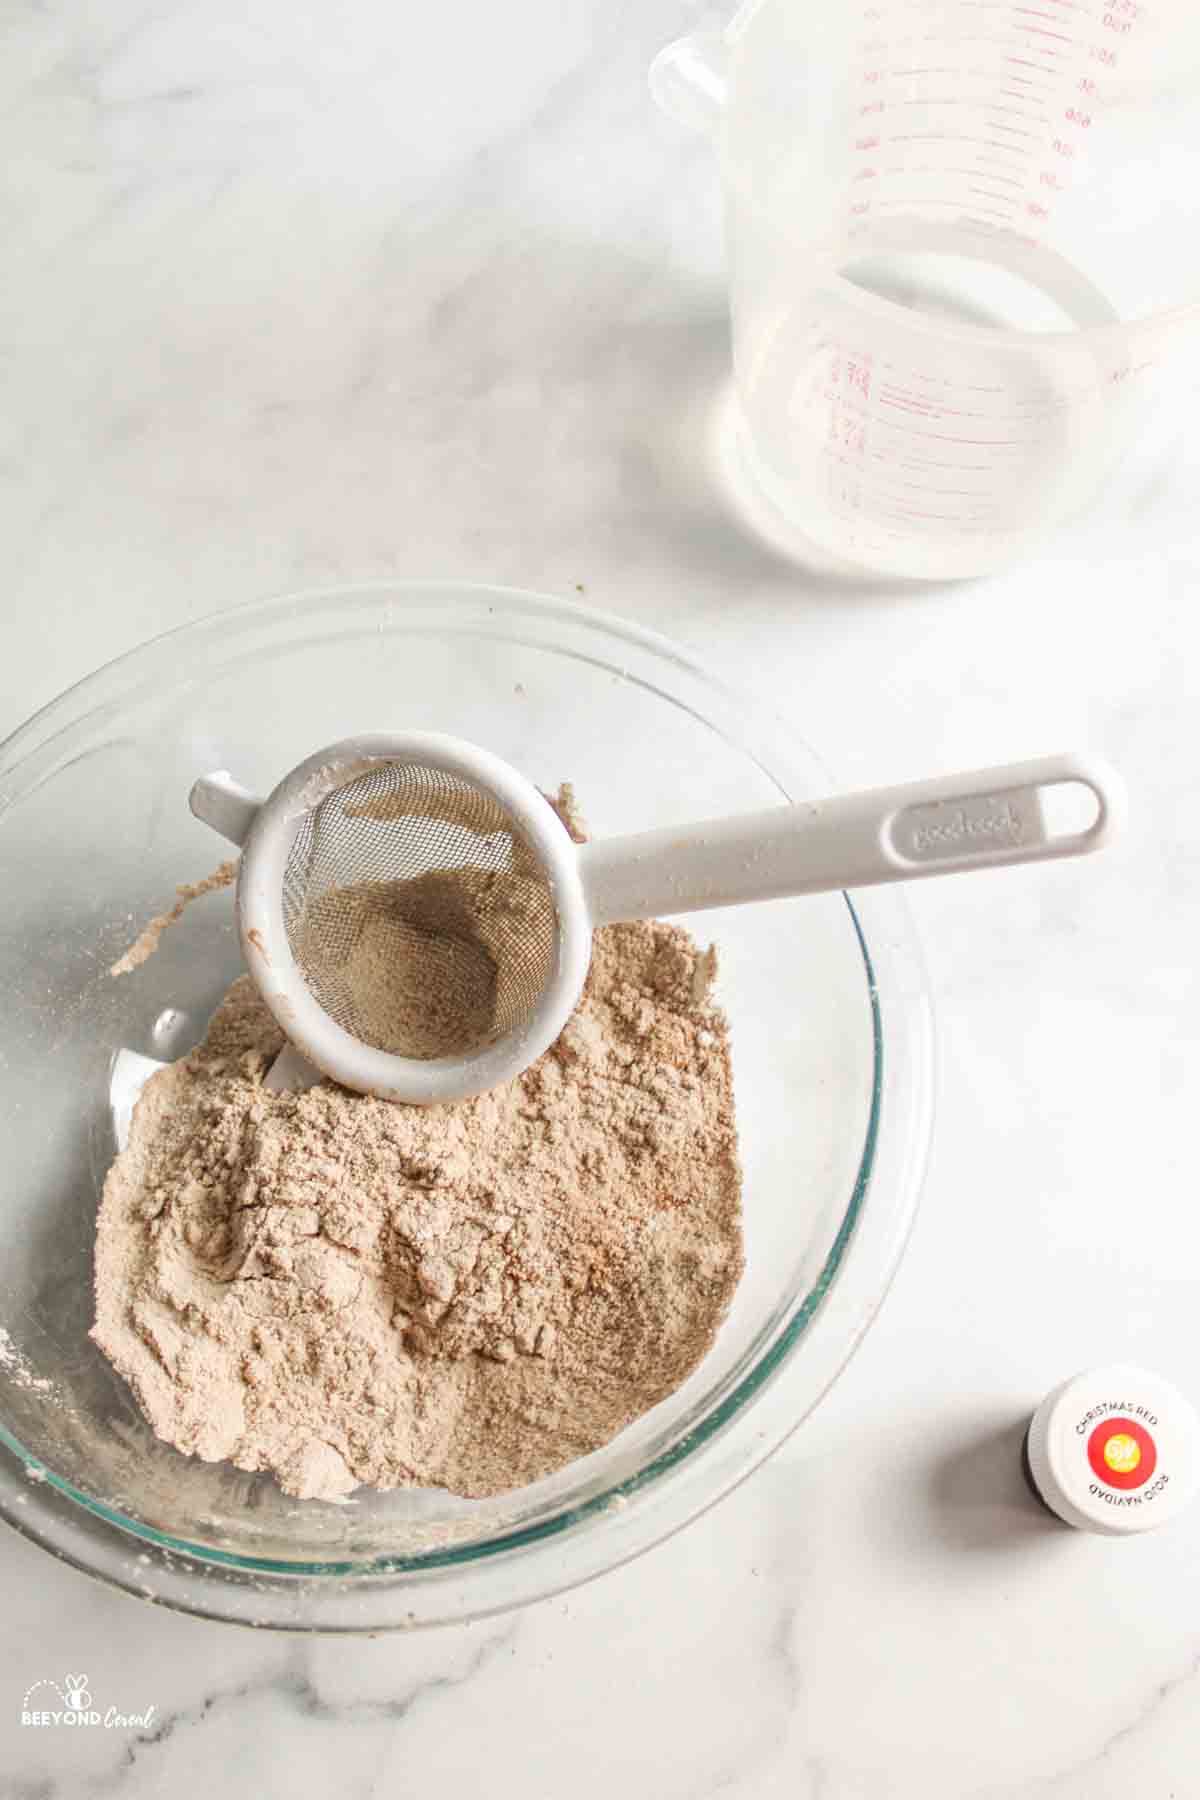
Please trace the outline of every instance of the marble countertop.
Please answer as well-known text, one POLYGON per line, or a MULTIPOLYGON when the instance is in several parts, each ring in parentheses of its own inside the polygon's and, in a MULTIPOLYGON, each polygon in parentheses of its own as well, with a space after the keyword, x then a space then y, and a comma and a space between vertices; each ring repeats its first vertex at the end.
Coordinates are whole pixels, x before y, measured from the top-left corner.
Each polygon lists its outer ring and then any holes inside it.
POLYGON ((1193 1135, 1200 1018, 1195 950, 1199 459, 1183 411, 1159 421, 1120 497, 1016 572, 953 588, 831 581, 785 563, 741 533, 710 490, 698 425, 728 360, 718 206, 707 147, 653 113, 644 70, 657 47, 708 15, 687 0, 527 0, 518 10, 459 0, 435 9, 136 0, 51 0, 8 10, 3 63, 7 276, 0 314, 7 392, 0 480, 8 560, 0 728, 7 728, 101 661, 174 624, 275 591, 383 576, 462 576, 570 594, 682 637, 792 721, 849 786, 1090 742, 1121 764, 1134 795, 1129 833, 1106 858, 989 884, 931 884, 913 898, 935 989, 944 1059, 934 1154, 917 1234, 884 1311, 843 1380, 780 1455, 720 1507, 639 1563, 563 1598, 481 1625, 376 1641, 310 1642, 245 1633, 158 1612, 91 1583, 6 1531, 0 1540, 0 1796, 434 1794, 819 1800, 1170 1800, 1200 1793, 1200 1506, 1165 1532, 1122 1544, 1046 1529, 1023 1495, 1015 1456, 1021 1423, 1043 1391, 1077 1367, 1121 1356, 1196 1386, 1193 1135), (20 1695, 46 1670, 89 1671, 156 1716, 143 1734, 22 1729, 20 1695))

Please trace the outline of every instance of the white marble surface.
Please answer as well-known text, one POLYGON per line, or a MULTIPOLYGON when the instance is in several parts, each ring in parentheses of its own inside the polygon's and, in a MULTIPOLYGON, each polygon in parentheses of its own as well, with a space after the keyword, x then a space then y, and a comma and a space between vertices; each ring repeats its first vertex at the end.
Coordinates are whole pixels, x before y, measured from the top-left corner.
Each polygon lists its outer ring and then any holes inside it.
POLYGON ((0 470, 8 563, 0 726, 6 728, 101 660, 170 625, 286 587, 395 574, 463 576, 571 593, 686 637, 793 720, 849 784, 1091 741, 1127 771, 1136 804, 1126 843, 1100 863, 923 890, 913 903, 929 952, 945 1051, 939 1125, 922 1220, 894 1292, 859 1357, 810 1425, 732 1500, 634 1567, 516 1617, 407 1639, 324 1644, 266 1638, 165 1615, 88 1582, 6 1532, 0 1542, 0 1794, 13 1797, 387 1794, 846 1800, 1185 1799, 1200 1792, 1200 1508, 1161 1536, 1119 1544, 1045 1531, 1022 1499, 1014 1429, 1044 1389, 1072 1368, 1119 1353, 1196 1385, 1194 1151, 1200 1016, 1196 955, 1197 457, 1182 410, 1157 422, 1118 497, 1026 569, 943 591, 831 584, 782 563, 741 535, 709 492, 694 432, 726 357, 717 205, 706 149, 652 114, 643 71, 654 48, 702 16, 688 0, 527 0, 518 8, 451 0, 437 8, 148 0, 10 5, 3 19, 5 445, 0 470), (22 1730, 19 1699, 40 1675, 86 1670, 100 1699, 156 1712, 149 1734, 22 1730))

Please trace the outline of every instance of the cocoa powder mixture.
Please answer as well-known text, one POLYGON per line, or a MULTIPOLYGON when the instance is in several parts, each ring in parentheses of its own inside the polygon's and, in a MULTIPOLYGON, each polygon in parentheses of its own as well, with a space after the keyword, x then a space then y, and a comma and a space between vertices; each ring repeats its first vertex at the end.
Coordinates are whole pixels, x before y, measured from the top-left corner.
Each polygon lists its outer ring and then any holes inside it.
POLYGON ((544 984, 552 959, 556 922, 547 886, 515 870, 485 871, 463 867, 430 870, 415 878, 359 881, 348 887, 333 886, 307 907, 293 941, 294 952, 310 988, 335 1020, 362 1041, 407 1057, 427 1059, 472 1052, 512 1027, 526 1012, 530 983, 535 996, 544 984))
POLYGON ((716 960, 681 929, 655 922, 599 929, 584 998, 555 1045, 513 1084, 451 1107, 405 1108, 322 1083, 303 1092, 271 1092, 263 1080, 284 1039, 247 977, 233 983, 199 1048, 151 1078, 136 1108, 129 1141, 106 1180, 97 1229, 95 1340, 128 1382, 157 1434, 187 1453, 274 1473, 288 1494, 337 1500, 357 1487, 438 1486, 469 1497, 496 1494, 542 1477, 601 1445, 676 1388, 708 1352, 743 1269, 740 1187, 726 1019, 708 995, 716 960))

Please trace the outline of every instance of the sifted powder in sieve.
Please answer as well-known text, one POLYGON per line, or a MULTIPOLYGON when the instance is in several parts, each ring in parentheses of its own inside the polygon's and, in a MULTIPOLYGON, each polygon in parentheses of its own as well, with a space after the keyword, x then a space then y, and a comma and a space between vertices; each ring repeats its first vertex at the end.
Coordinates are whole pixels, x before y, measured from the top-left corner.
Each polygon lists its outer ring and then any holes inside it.
POLYGON ((383 764, 332 793, 303 821, 293 845, 284 882, 285 919, 290 947, 308 987, 325 1011, 350 1034, 381 1050, 422 1060, 469 1053, 522 1026, 553 973, 558 934, 556 911, 546 879, 511 819, 491 796, 437 770, 383 764))
POLYGON ((459 868, 435 870, 407 881, 373 881, 332 888, 306 908, 292 938, 293 951, 310 987, 327 1011, 352 1034, 382 1050, 421 1059, 471 1052, 520 1023, 531 981, 529 941, 545 931, 549 903, 544 885, 514 872, 459 868))

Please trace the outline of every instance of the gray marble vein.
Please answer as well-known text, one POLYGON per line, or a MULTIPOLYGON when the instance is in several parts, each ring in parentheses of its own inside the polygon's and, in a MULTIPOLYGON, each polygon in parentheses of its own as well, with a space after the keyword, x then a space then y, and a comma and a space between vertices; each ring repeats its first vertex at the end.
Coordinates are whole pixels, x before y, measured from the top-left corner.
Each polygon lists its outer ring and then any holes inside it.
MULTIPOLYGON (((330 1697, 314 1679, 312 1651, 301 1643, 291 1648, 283 1667, 260 1678, 206 1691, 195 1703, 170 1711, 148 1732, 138 1734, 125 1747, 119 1763, 108 1776, 92 1785, 96 1793, 121 1794, 144 1781, 157 1782, 156 1767, 162 1766, 164 1747, 225 1714, 251 1711, 264 1702, 279 1730, 286 1732, 290 1719, 343 1727, 402 1726, 415 1709, 446 1698, 481 1673, 493 1660, 514 1646, 520 1625, 515 1619, 492 1631, 450 1672, 422 1676, 394 1692, 368 1698, 352 1695, 341 1701, 330 1697)), ((340 1792, 367 1796, 376 1790, 369 1775, 359 1787, 347 1783, 340 1792)))
MULTIPOLYGON (((1039 1776, 1022 1788, 1019 1792, 1077 1795, 1081 1797, 1097 1791, 1097 1783, 1111 1779, 1116 1784, 1137 1781, 1138 1745, 1144 1734, 1154 1731, 1161 1708, 1180 1700, 1200 1675, 1200 1650, 1196 1650, 1181 1670, 1156 1683, 1151 1691, 1122 1724, 1110 1730, 1094 1752, 1068 1767, 1039 1776)), ((1007 1800, 1018 1792, 1013 1788, 996 1789, 980 1789, 980 1800, 1007 1800)), ((1181 1797, 1189 1791, 1181 1782, 1179 1790, 1181 1797)), ((1195 1697, 1190 1696, 1190 1706, 1195 1706, 1195 1697)), ((1191 1779, 1192 1770, 1184 1778, 1191 1779)))

